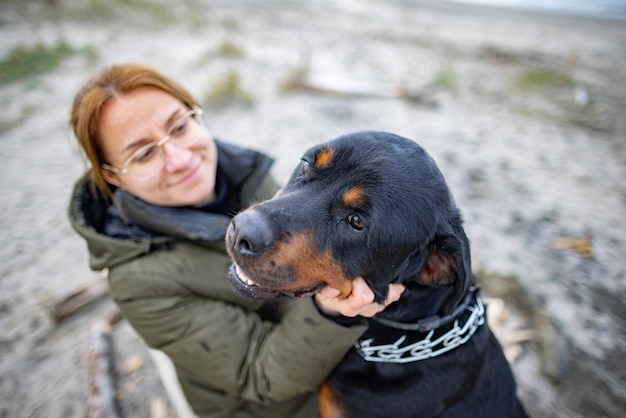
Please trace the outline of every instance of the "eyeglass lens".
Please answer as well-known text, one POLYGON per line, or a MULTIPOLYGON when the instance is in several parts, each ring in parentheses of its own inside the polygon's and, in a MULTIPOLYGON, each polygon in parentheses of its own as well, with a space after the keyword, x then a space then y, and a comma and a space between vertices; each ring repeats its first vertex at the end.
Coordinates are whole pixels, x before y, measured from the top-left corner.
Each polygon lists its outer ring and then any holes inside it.
POLYGON ((165 161, 163 146, 166 142, 170 142, 180 148, 186 148, 194 144, 198 137, 197 132, 198 122, 195 118, 198 113, 196 110, 191 110, 178 119, 170 128, 167 135, 159 141, 148 144, 137 150, 129 159, 127 163, 128 172, 141 179, 146 179, 156 174, 163 168, 165 161))

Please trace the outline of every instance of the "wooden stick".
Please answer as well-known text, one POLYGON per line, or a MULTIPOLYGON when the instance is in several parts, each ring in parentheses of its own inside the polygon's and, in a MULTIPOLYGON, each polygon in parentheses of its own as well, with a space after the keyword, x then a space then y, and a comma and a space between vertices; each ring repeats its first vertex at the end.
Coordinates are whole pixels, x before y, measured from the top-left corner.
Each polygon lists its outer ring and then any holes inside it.
POLYGON ((588 258, 593 257, 594 253, 593 251, 592 238, 593 238, 591 233, 587 233, 582 237, 559 237, 553 239, 552 248, 556 250, 572 249, 576 251, 583 256, 588 258))
POLYGON ((51 319, 57 324, 71 316, 89 304, 108 294, 108 283, 105 276, 94 283, 66 297, 60 301, 54 304, 50 311, 51 319))
POLYGON ((89 389, 88 396, 86 418, 118 418, 122 415, 120 415, 118 403, 116 397, 116 386, 113 368, 113 359, 114 357, 111 336, 111 324, 109 320, 92 323, 90 330, 90 339, 88 349, 85 356, 89 389))
POLYGON ((360 82, 347 78, 318 77, 313 77, 305 72, 295 72, 283 86, 284 90, 294 89, 298 89, 317 94, 367 98, 401 99, 428 107, 435 108, 438 106, 438 102, 433 96, 431 91, 427 88, 420 90, 411 90, 407 89, 403 86, 395 86, 385 85, 381 83, 367 82, 360 82))

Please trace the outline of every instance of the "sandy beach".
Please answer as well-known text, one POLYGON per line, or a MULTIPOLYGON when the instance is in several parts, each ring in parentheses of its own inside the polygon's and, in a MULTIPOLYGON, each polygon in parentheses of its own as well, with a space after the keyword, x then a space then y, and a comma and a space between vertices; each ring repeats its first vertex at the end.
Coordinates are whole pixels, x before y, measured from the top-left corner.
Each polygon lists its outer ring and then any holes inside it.
MULTIPOLYGON (((87 409, 88 381, 85 358, 94 328, 116 309, 105 295, 59 323, 51 320, 51 308, 65 297, 102 279, 102 273, 89 270, 86 246, 70 227, 65 213, 72 185, 86 169, 67 124, 70 105, 78 88, 103 65, 130 61, 151 64, 181 82, 207 105, 206 123, 217 137, 262 150, 276 158, 275 175, 285 180, 305 149, 348 132, 370 129, 394 132, 419 142, 434 157, 446 177, 464 216, 472 248, 474 269, 485 292, 504 302, 511 315, 502 324, 502 336, 515 337, 520 330, 532 331, 532 338, 517 344, 513 364, 521 396, 533 417, 614 417, 626 415, 626 304, 626 222, 626 21, 545 14, 427 1, 311 1, 193 0, 173 4, 162 1, 0 1, 0 56, 5 60, 0 75, 0 229, 6 243, 0 249, 0 417, 83 418, 87 409), (19 48, 66 51, 56 66, 34 74, 6 76, 6 65, 16 69, 19 48)), ((145 345, 124 320, 111 329, 117 399, 124 417, 175 417, 145 345)))

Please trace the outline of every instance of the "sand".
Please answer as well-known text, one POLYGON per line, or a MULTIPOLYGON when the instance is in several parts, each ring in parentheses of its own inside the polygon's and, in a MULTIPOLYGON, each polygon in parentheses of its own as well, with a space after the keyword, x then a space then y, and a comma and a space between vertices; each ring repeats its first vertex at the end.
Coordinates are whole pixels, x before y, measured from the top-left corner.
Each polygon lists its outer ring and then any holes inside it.
MULTIPOLYGON (((0 85, 0 228, 6 244, 0 248, 0 417, 83 417, 86 410, 87 382, 84 358, 93 324, 103 320, 115 307, 106 296, 57 326, 48 315, 53 303, 101 278, 89 269, 85 245, 68 226, 66 209, 71 187, 85 167, 67 125, 69 106, 78 87, 102 65, 131 61, 151 64, 177 79, 208 104, 211 89, 230 73, 237 74, 243 94, 238 101, 208 107, 206 119, 215 136, 262 150, 276 157, 275 175, 285 179, 305 148, 348 132, 367 129, 391 131, 418 141, 437 159, 464 214, 468 236, 472 242, 474 267, 485 290, 506 302, 520 327, 534 330, 535 339, 521 344, 522 351, 513 364, 521 395, 534 417, 621 416, 626 412, 625 294, 626 186, 626 23, 620 20, 565 17, 417 1, 270 1, 110 2, 57 0, 48 2, 1 2, 0 53, 4 57, 16 46, 63 43, 90 51, 65 58, 56 69, 0 85), (332 94, 280 88, 297 70, 304 71, 308 83, 342 91, 332 94), (556 238, 590 238, 589 247, 554 249, 556 238), (417 103, 393 95, 398 87, 420 94, 417 103)), ((173 413, 144 344, 124 320, 112 329, 118 396, 124 417, 158 416, 159 404, 173 413)))

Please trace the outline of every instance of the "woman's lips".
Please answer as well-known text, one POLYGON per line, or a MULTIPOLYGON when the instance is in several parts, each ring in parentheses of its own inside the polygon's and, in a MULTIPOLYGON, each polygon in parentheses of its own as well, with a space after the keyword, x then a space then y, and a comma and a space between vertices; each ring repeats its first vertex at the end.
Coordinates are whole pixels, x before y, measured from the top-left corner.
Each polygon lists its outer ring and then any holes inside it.
POLYGON ((189 171, 178 181, 173 184, 173 186, 176 186, 184 184, 189 182, 195 178, 198 174, 200 170, 201 166, 201 164, 197 164, 196 166, 189 171))

